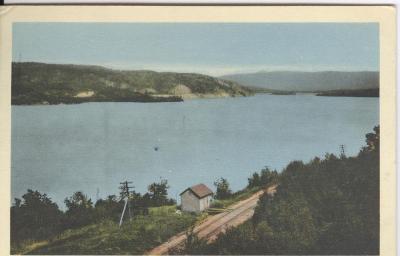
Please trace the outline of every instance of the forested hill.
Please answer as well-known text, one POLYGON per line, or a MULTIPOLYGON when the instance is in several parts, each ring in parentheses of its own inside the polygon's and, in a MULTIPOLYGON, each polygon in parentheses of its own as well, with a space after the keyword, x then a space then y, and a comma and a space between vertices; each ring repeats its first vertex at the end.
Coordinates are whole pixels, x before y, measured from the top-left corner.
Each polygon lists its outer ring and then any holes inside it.
POLYGON ((223 76, 220 78, 231 80, 247 86, 251 86, 276 90, 293 91, 316 91, 339 90, 374 89, 379 87, 379 72, 372 72, 368 71, 362 72, 345 72, 337 71, 315 72, 302 72, 280 71, 274 72, 260 72, 244 74, 235 74, 223 76))
MULTIPOLYGON (((225 234, 219 236, 211 245, 204 240, 194 239, 186 241, 185 248, 180 253, 187 255, 195 254, 206 255, 302 255, 379 255, 379 215, 379 168, 380 130, 378 125, 372 133, 366 135, 366 144, 355 157, 346 157, 344 149, 340 156, 326 153, 325 158, 315 158, 306 164, 301 161, 294 161, 287 165, 279 175, 277 181, 278 186, 275 195, 265 194, 260 198, 252 219, 235 228, 228 229, 225 234)), ((256 172, 249 180, 249 188, 261 178, 256 172)))
POLYGON ((30 62, 12 63, 12 104, 43 104, 76 103, 95 101, 139 101, 143 102, 162 101, 180 101, 184 98, 211 97, 247 96, 251 94, 251 90, 239 85, 238 83, 200 74, 146 71, 136 71, 114 70, 98 66, 55 64, 49 64, 30 62))

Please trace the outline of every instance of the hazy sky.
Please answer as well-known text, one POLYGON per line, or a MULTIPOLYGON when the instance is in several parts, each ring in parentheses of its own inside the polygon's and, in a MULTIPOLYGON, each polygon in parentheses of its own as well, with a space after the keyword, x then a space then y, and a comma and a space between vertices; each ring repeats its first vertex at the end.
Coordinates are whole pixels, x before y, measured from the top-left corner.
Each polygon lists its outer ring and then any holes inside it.
POLYGON ((377 23, 243 23, 73 23, 15 23, 13 27, 13 61, 32 61, 52 63, 94 64, 119 69, 146 69, 162 71, 196 72, 216 75, 251 72, 266 70, 302 70, 307 71, 330 70, 379 70, 379 28, 377 23))

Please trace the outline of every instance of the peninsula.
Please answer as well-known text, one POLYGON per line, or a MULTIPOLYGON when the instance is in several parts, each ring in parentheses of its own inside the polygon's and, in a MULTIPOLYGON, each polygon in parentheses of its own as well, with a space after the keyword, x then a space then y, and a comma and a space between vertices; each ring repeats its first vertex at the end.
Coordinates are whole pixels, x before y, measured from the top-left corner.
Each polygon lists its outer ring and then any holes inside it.
POLYGON ((13 62, 12 67, 12 105, 57 104, 72 104, 88 102, 167 102, 172 101, 176 102, 191 98, 208 98, 225 97, 248 96, 252 94, 251 90, 235 82, 200 74, 192 73, 159 72, 143 70, 137 70, 131 71, 110 69, 98 66, 60 64, 49 64, 33 62, 13 62))

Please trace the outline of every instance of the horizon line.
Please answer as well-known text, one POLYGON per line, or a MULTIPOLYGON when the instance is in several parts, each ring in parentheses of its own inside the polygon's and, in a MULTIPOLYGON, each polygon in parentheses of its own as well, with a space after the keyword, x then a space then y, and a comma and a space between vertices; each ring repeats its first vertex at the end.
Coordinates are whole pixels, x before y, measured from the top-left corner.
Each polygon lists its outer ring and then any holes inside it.
POLYGON ((121 67, 117 64, 118 65, 113 65, 110 63, 105 65, 89 63, 57 62, 46 62, 34 60, 12 60, 12 63, 33 63, 53 65, 62 65, 85 66, 90 66, 103 68, 118 71, 145 71, 163 73, 169 73, 198 74, 210 76, 215 77, 220 77, 234 75, 244 75, 262 73, 291 72, 311 73, 334 72, 352 73, 361 72, 373 72, 380 73, 380 70, 362 69, 352 69, 344 66, 340 68, 338 67, 323 67, 320 69, 313 67, 305 67, 301 68, 293 66, 280 66, 270 67, 264 66, 249 68, 245 71, 241 68, 236 68, 233 70, 228 71, 228 68, 224 67, 215 67, 214 71, 224 69, 227 71, 225 72, 215 72, 203 70, 199 70, 199 67, 190 70, 186 67, 183 69, 178 68, 172 69, 156 67, 158 65, 153 65, 154 67, 145 67, 141 68, 129 67, 121 67))

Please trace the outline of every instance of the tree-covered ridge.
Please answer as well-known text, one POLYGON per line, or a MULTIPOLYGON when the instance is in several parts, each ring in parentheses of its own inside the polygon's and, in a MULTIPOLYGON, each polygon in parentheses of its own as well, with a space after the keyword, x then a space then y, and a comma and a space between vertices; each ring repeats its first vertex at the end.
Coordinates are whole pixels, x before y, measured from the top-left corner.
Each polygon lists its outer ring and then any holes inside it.
POLYGON ((191 95, 200 97, 204 95, 227 96, 243 96, 250 95, 251 91, 234 82, 199 74, 189 73, 158 72, 150 71, 136 71, 114 70, 98 66, 55 64, 49 64, 29 62, 13 62, 12 67, 12 104, 41 104, 76 103, 94 101, 140 101, 144 102, 159 101, 182 101, 182 96, 191 95))
MULTIPOLYGON (((374 132, 366 135, 367 144, 356 157, 348 157, 343 154, 338 157, 332 154, 327 154, 324 159, 316 158, 306 164, 300 161, 295 161, 289 164, 279 175, 277 191, 274 196, 266 195, 261 197, 252 219, 239 227, 228 230, 225 235, 221 235, 212 245, 207 245, 205 241, 193 238, 186 242, 185 249, 182 253, 199 254, 281 254, 289 255, 296 254, 362 255, 369 254, 379 254, 379 127, 375 127, 374 132)), ((256 174, 253 179, 249 179, 249 185, 256 180, 260 180, 256 174)))

